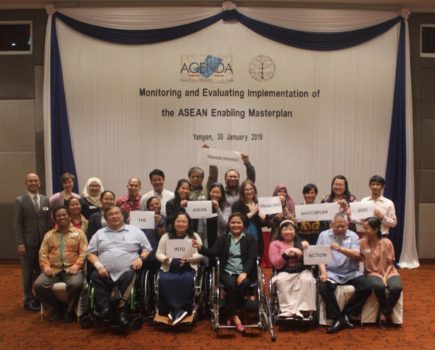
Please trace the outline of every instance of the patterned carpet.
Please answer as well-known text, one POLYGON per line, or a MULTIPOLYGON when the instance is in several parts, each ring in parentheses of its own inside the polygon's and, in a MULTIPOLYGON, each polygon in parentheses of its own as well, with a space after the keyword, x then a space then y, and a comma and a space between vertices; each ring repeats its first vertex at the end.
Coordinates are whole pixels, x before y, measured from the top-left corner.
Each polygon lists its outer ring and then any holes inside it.
POLYGON ((435 349, 435 261, 423 262, 419 269, 400 271, 404 284, 404 324, 400 327, 393 327, 382 331, 374 325, 357 326, 355 330, 345 330, 333 335, 328 335, 323 327, 304 329, 289 328, 276 330, 277 342, 271 343, 268 332, 258 335, 246 336, 231 333, 225 337, 217 337, 211 328, 209 320, 200 320, 191 330, 180 332, 160 329, 146 324, 140 331, 133 331, 126 335, 111 333, 102 327, 84 330, 77 324, 65 324, 61 321, 54 323, 40 320, 39 313, 32 313, 22 309, 22 294, 20 280, 20 270, 18 265, 2 264, 0 268, 0 349, 102 349, 106 350, 131 349, 189 349, 193 350, 228 349, 316 349, 435 349))

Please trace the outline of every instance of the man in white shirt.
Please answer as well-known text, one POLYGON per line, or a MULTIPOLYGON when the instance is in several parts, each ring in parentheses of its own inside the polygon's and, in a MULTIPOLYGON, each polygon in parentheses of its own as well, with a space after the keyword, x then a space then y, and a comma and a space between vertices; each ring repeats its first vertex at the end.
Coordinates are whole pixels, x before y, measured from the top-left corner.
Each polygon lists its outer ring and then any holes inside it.
POLYGON ((371 196, 363 198, 361 201, 371 201, 375 203, 374 215, 381 220, 381 233, 386 236, 389 234, 389 229, 394 228, 397 224, 397 220, 396 216, 394 203, 388 199, 383 196, 383 192, 385 184, 385 179, 381 176, 375 175, 370 178, 369 182, 369 186, 372 192, 371 196))
POLYGON ((143 195, 140 201, 140 210, 147 210, 147 201, 152 197, 159 197, 161 204, 161 214, 166 215, 166 202, 173 198, 174 198, 174 193, 168 190, 164 189, 165 175, 163 171, 159 169, 155 169, 150 172, 149 176, 150 180, 153 190, 148 192, 143 195))

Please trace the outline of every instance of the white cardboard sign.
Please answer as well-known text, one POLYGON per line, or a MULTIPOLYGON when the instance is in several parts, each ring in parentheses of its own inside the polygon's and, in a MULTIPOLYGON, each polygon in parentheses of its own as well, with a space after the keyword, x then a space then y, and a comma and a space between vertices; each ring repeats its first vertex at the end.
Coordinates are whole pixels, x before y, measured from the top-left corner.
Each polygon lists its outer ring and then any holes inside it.
POLYGON ((165 255, 170 258, 188 258, 192 257, 193 253, 192 240, 188 239, 170 239, 166 241, 166 250, 165 255))
POLYGON ((212 202, 210 201, 188 201, 187 203, 186 212, 192 219, 209 218, 213 217, 212 208, 212 202))
POLYGON ((330 261, 331 255, 331 249, 329 245, 309 245, 304 251, 304 264, 307 265, 311 265, 326 264, 330 261))
POLYGON ((323 204, 295 205, 295 212, 296 218, 298 222, 307 221, 328 221, 333 219, 336 214, 340 211, 339 205, 336 203, 321 203, 323 204))
POLYGON ((373 201, 364 201, 362 202, 354 202, 350 203, 351 215, 351 219, 354 220, 361 220, 374 216, 374 210, 375 206, 373 201))
POLYGON ((240 168, 243 163, 240 156, 240 153, 235 151, 231 151, 213 148, 201 148, 199 154, 199 163, 202 164, 210 165, 225 168, 240 168))
POLYGON ((258 199, 258 203, 260 207, 260 211, 265 214, 268 215, 273 214, 277 214, 282 212, 282 204, 279 196, 274 196, 276 197, 259 197, 258 199))
POLYGON ((138 211, 134 210, 136 211, 130 211, 130 224, 140 229, 154 229, 155 227, 155 213, 152 211, 138 211))

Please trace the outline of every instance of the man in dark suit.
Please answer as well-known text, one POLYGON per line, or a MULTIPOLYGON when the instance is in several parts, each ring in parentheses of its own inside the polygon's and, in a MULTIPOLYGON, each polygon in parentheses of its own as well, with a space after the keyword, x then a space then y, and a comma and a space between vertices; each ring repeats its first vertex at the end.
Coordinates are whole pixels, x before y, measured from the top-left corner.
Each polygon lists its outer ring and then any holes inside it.
POLYGON ((24 297, 24 309, 37 312, 40 308, 40 302, 36 299, 32 290, 32 286, 34 281, 40 273, 38 257, 39 249, 45 233, 52 227, 52 223, 49 210, 49 202, 47 198, 39 193, 40 183, 38 175, 34 173, 28 173, 25 179, 26 193, 16 198, 14 212, 16 241, 21 263, 23 281, 24 297))

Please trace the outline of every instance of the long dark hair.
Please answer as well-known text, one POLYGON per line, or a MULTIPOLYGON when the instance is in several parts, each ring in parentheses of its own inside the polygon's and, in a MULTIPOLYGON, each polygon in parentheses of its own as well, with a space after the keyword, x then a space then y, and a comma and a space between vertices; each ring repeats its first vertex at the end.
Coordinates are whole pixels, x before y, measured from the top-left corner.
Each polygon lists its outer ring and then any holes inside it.
POLYGON ((344 180, 345 185, 345 189, 343 195, 347 202, 349 203, 351 198, 351 194, 349 190, 348 182, 345 176, 341 175, 337 175, 332 179, 331 186, 331 192, 327 199, 327 202, 333 202, 335 197, 335 193, 333 191, 333 184, 335 180, 344 180))
POLYGON ((184 178, 179 180, 178 181, 175 190, 174 195, 175 201, 178 203, 180 203, 181 200, 179 195, 178 192, 179 188, 184 184, 187 183, 189 187, 190 188, 191 188, 189 180, 188 180, 184 178))
POLYGON ((376 217, 370 217, 364 220, 372 229, 376 231, 376 234, 378 239, 382 239, 384 236, 382 235, 381 228, 381 223, 382 223, 380 219, 376 217))
POLYGON ((174 225, 177 218, 182 215, 186 216, 187 220, 188 220, 187 235, 189 238, 193 239, 195 238, 192 226, 192 220, 187 213, 183 211, 178 211, 175 215, 171 221, 171 225, 169 230, 168 231, 168 235, 170 239, 173 239, 177 238, 177 237, 174 225))
POLYGON ((221 210, 223 210, 226 204, 226 199, 225 190, 222 184, 220 183, 213 183, 210 187, 208 193, 208 200, 211 200, 210 192, 215 188, 219 188, 222 194, 221 198, 218 203, 221 210))

